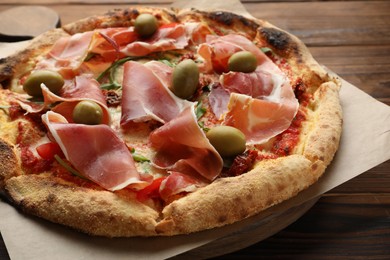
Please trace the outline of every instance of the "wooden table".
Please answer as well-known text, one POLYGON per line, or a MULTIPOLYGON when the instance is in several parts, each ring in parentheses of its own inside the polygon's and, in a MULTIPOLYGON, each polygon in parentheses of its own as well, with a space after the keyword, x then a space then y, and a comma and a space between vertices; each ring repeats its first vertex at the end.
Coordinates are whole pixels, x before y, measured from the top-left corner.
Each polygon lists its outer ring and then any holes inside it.
MULTIPOLYGON (((316 59, 345 79, 380 101, 390 106, 390 1, 319 1, 245 0, 244 5, 255 17, 262 18, 296 35, 305 42, 316 59)), ((236 252, 225 255, 223 258, 251 257, 266 259, 278 258, 299 259, 390 259, 390 161, 387 161, 325 194, 310 211, 296 222, 277 234, 263 241, 236 252)), ((23 4, 41 4, 54 9, 60 16, 63 24, 73 21, 86 16, 104 12, 109 9, 125 7, 119 0, 1 0, 0 11, 23 4)), ((171 4, 171 0, 154 0, 140 1, 136 0, 127 2, 167 6, 171 4)), ((0 242, 0 259, 8 259, 4 244, 0 242)))

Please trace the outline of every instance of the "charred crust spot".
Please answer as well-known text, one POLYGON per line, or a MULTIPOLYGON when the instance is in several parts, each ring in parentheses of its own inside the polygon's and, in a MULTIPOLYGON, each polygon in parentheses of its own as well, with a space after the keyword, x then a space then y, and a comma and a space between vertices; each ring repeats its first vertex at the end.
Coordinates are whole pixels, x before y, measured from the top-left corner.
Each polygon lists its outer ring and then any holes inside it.
POLYGON ((209 18, 213 20, 215 20, 221 23, 229 26, 232 25, 232 24, 234 20, 234 15, 232 13, 222 12, 213 12, 209 14, 209 18))
POLYGON ((240 217, 243 218, 249 217, 248 216, 249 214, 247 210, 243 209, 241 209, 240 213, 240 217))
POLYGON ((314 171, 316 171, 318 167, 319 166, 315 163, 311 165, 311 169, 314 171))
POLYGON ((282 31, 275 28, 271 28, 263 27, 258 30, 267 43, 272 46, 278 51, 286 53, 287 51, 291 51, 297 53, 298 53, 298 47, 288 34, 282 31))
POLYGON ((226 222, 227 218, 227 216, 226 215, 222 215, 218 217, 218 221, 219 223, 223 223, 226 222))
POLYGON ((57 197, 55 194, 51 193, 49 194, 48 195, 46 199, 46 201, 50 204, 54 202, 56 202, 54 201, 58 198, 57 197))
POLYGON ((246 197, 247 202, 248 201, 252 201, 253 199, 253 198, 252 194, 247 194, 246 197))
POLYGON ((242 203, 242 199, 240 197, 236 197, 233 199, 235 204, 240 205, 242 203))

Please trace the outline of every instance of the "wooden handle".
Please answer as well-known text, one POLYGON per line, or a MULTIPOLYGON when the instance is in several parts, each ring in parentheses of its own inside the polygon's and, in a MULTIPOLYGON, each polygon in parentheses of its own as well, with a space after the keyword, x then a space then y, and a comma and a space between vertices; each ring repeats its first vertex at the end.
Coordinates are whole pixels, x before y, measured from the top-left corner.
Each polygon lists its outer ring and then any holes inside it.
POLYGON ((0 15, 0 41, 6 42, 26 40, 26 39, 30 39, 43 33, 49 30, 60 26, 60 19, 58 14, 54 11, 46 7, 40 6, 21 6, 19 7, 13 8, 3 11, 0 15))

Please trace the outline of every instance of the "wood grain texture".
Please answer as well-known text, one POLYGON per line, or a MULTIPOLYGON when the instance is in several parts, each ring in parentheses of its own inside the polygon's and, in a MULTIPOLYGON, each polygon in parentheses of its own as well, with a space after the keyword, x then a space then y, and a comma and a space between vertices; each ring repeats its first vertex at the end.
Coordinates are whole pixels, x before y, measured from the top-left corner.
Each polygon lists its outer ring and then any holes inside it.
MULTIPOLYGON (((383 0, 375 1, 323 1, 243 0, 245 7, 256 17, 264 19, 298 36, 305 42, 316 59, 343 78, 385 104, 390 105, 390 1, 383 0)), ((390 160, 333 189, 323 196, 311 210, 296 222, 277 234, 263 241, 249 247, 216 259, 254 258, 259 259, 390 259, 390 160)), ((164 0, 130 1, 125 5, 119 0, 3 0, 0 4, 0 11, 23 4, 45 4, 59 13, 63 24, 91 15, 103 13, 110 9, 127 7, 130 3, 152 4, 156 6, 168 6, 172 1, 164 0)), ((0 259, 9 259, 4 244, 0 243, 0 259)))

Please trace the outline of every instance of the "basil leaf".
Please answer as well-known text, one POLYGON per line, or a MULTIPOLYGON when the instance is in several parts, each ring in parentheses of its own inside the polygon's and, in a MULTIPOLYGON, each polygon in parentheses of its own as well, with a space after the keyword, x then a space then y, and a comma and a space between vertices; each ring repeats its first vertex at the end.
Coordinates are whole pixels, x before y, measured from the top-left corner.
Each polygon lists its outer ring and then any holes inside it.
POLYGON ((274 54, 273 50, 271 48, 267 47, 263 47, 259 49, 264 53, 271 52, 273 54, 274 54))
POLYGON ((201 103, 200 101, 196 107, 195 112, 197 119, 198 121, 207 111, 208 110, 204 107, 202 107, 202 101, 201 103))
POLYGON ((96 80, 99 82, 109 73, 109 84, 111 84, 109 87, 105 84, 101 85, 105 87, 104 89, 118 89, 122 87, 120 84, 115 81, 115 77, 116 69, 121 65, 128 61, 143 58, 141 57, 135 57, 129 56, 116 61, 112 63, 110 67, 109 67, 105 70, 98 76, 96 80))
POLYGON ((135 148, 132 147, 130 150, 131 153, 134 160, 134 161, 139 162, 150 162, 150 160, 144 156, 135 152, 135 148))
POLYGON ((68 171, 72 174, 85 180, 90 180, 81 175, 78 171, 74 169, 68 164, 63 160, 56 154, 55 156, 54 154, 54 157, 58 163, 62 166, 68 171))

